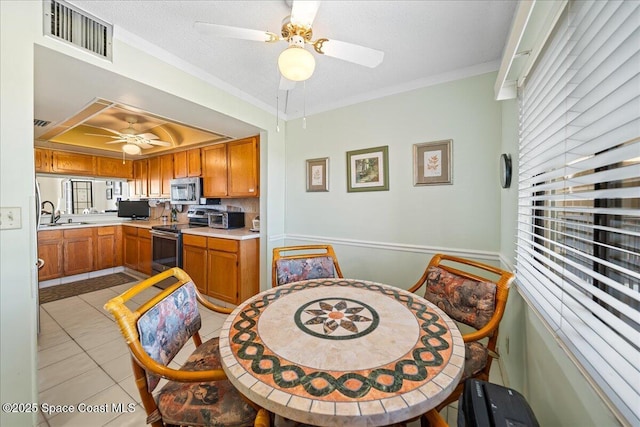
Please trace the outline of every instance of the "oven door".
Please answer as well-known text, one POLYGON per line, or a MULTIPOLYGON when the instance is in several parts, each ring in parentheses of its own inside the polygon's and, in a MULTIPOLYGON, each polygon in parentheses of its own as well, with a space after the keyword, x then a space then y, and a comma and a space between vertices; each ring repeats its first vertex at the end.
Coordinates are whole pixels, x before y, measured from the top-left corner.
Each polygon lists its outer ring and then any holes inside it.
POLYGON ((182 235, 178 233, 161 231, 152 229, 150 232, 152 237, 152 267, 153 275, 174 267, 182 267, 182 235))

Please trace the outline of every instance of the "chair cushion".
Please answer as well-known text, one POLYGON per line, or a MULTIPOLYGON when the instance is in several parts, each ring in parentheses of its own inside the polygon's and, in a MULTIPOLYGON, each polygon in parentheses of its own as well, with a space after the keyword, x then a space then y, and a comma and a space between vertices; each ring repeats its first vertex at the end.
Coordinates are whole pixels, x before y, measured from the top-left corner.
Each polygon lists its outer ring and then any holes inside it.
MULTIPOLYGON (((158 408, 165 424, 197 426, 252 426, 257 413, 256 410, 250 406, 228 380, 209 382, 194 382, 186 383, 170 381, 161 389, 157 397, 158 408)), ((214 338, 200 345, 189 357, 180 370, 196 371, 215 369, 222 369, 221 367, 218 338, 214 338)))
POLYGON ((454 319, 478 329, 482 328, 491 318, 495 310, 496 284, 491 282, 481 282, 469 279, 450 272, 438 267, 430 267, 427 273, 425 298, 435 304, 454 319))
POLYGON ((281 259, 277 260, 276 264, 277 284, 281 285, 292 282, 306 280, 322 278, 332 278, 336 276, 333 258, 329 256, 323 256, 321 257, 315 257, 296 259, 281 259))
POLYGON ((488 359, 488 349, 478 342, 465 343, 465 364, 462 377, 460 382, 467 378, 474 376, 485 367, 488 359))
MULTIPOLYGON (((137 322, 137 326, 141 344, 144 349, 151 358, 162 365, 168 365, 174 357, 193 334, 201 328, 201 319, 198 309, 196 296, 193 282, 187 282, 162 300, 140 317, 137 322)), ((152 393, 160 379, 157 375, 147 373, 148 390, 152 393)))

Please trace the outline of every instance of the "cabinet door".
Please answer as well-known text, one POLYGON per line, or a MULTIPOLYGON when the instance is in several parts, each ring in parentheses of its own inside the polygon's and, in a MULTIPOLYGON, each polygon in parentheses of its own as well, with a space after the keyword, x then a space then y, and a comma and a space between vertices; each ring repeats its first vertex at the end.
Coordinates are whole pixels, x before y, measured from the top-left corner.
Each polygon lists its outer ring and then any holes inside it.
POLYGON ((187 151, 178 152, 174 153, 174 174, 175 178, 184 178, 188 176, 188 170, 187 151))
POLYGON ((115 267, 122 264, 120 263, 118 253, 118 248, 119 240, 117 231, 118 227, 114 226, 108 226, 104 227, 95 227, 96 249, 96 270, 100 270, 115 267))
POLYGON ((203 195, 206 197, 219 197, 227 195, 227 144, 216 144, 202 149, 203 181, 203 195))
POLYGON ((161 172, 160 157, 153 157, 148 159, 148 168, 149 190, 149 197, 160 197, 161 195, 162 184, 161 179, 161 172))
POLYGON ((62 231, 40 231, 38 234, 38 257, 44 260, 45 264, 38 272, 38 280, 41 281, 62 277, 63 273, 63 268, 62 264, 63 256, 63 250, 62 231))
POLYGON ((137 229, 133 227, 123 227, 123 262, 124 266, 133 270, 138 270, 138 246, 137 229))
POLYGON ((134 184, 134 194, 137 196, 148 196, 149 192, 148 177, 148 162, 146 158, 142 160, 137 160, 133 162, 134 184))
POLYGON ((152 244, 151 237, 150 233, 148 229, 138 229, 138 265, 137 270, 145 274, 150 275, 152 274, 152 244))
POLYGON ((203 295, 207 295, 207 258, 206 237, 200 236, 193 236, 183 235, 183 269, 192 279, 198 289, 203 295))
POLYGON ((95 165, 95 156, 73 153, 53 151, 52 154, 52 172, 59 173, 64 173, 80 175, 95 175, 96 168, 95 165))
POLYGON ((197 149, 191 149, 187 151, 187 173, 188 177, 200 177, 202 174, 201 155, 201 151, 198 147, 197 149))
POLYGON ((259 197, 259 158, 258 141, 256 137, 252 137, 246 139, 230 142, 228 144, 228 184, 227 195, 231 197, 259 197))
POLYGON ((207 284, 207 294, 220 300, 234 304, 238 304, 238 259, 237 254, 212 250, 208 250, 208 260, 207 273, 208 277, 207 284))
POLYGON ((97 169, 97 175, 107 177, 118 178, 133 179, 133 162, 130 160, 123 160, 118 158, 100 157, 96 157, 97 169))
POLYGON ((90 227, 85 229, 65 230, 63 241, 63 270, 65 276, 86 273, 94 270, 94 246, 93 231, 90 227))
POLYGON ((49 150, 40 148, 35 148, 34 152, 35 172, 51 172, 51 153, 49 150))
POLYGON ((170 197, 170 182, 174 176, 174 164, 173 166, 174 157, 172 153, 167 155, 160 156, 161 180, 161 195, 164 197, 170 197))

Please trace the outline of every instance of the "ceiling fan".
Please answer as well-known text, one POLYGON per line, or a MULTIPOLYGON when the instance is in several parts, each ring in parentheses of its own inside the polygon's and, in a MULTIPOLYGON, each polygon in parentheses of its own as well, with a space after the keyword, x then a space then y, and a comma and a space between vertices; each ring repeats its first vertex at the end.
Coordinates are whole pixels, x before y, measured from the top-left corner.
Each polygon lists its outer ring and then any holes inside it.
POLYGON ((290 45, 279 55, 278 66, 283 78, 280 84, 280 89, 285 90, 291 89, 295 81, 303 81, 311 77, 315 68, 315 60, 310 51, 306 49, 305 45, 311 45, 316 53, 373 68, 377 67, 383 60, 384 52, 355 44, 324 38, 313 39, 312 25, 321 1, 294 0, 286 3, 291 4, 291 14, 283 20, 280 36, 272 32, 221 25, 204 22, 197 22, 193 25, 201 35, 207 37, 223 37, 272 43, 286 40, 290 45))
POLYGON ((162 146, 166 147, 171 146, 170 142, 160 140, 159 137, 154 134, 149 132, 143 133, 139 133, 134 127, 138 120, 135 116, 128 116, 124 118, 128 124, 128 127, 117 131, 106 128, 101 128, 116 135, 114 136, 99 134, 93 134, 87 133, 86 135, 110 138, 115 139, 112 141, 105 142, 108 144, 125 143, 122 148, 123 152, 131 155, 140 154, 142 149, 148 149, 154 146, 162 146))

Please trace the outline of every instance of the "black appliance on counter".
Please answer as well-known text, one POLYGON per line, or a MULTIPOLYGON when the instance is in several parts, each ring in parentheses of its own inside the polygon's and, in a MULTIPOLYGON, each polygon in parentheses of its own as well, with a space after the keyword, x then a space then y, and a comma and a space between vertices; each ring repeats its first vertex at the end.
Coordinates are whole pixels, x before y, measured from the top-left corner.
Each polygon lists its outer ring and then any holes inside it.
MULTIPOLYGON (((169 223, 161 225, 152 226, 151 232, 152 242, 152 272, 154 275, 171 268, 176 267, 183 268, 182 251, 182 230, 189 228, 204 227, 208 227, 208 213, 214 211, 211 207, 199 205, 193 205, 189 207, 187 215, 190 223, 169 223)), ((168 287, 173 281, 159 284, 159 287, 168 287)))

